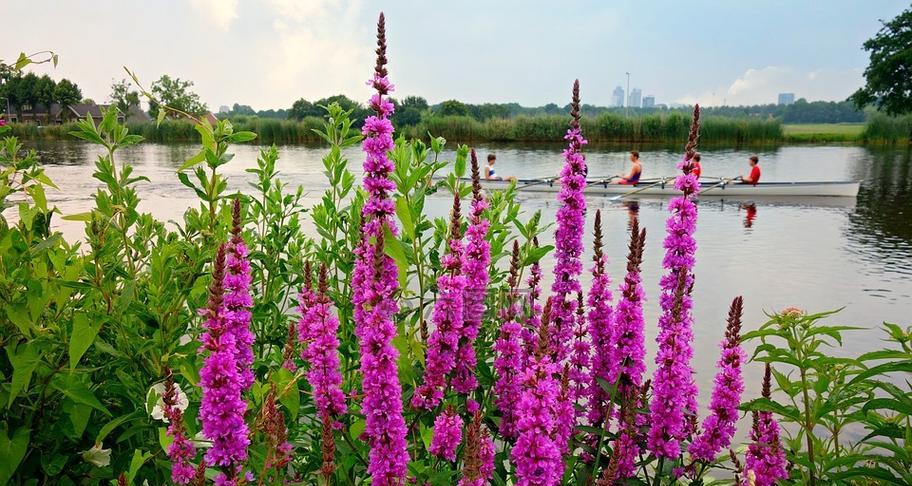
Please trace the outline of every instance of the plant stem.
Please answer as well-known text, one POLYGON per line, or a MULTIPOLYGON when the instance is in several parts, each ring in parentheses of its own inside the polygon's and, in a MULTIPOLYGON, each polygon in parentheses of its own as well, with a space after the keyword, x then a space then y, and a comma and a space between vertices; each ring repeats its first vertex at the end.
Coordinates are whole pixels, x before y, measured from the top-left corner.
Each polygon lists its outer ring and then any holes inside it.
POLYGON ((813 423, 810 411, 810 404, 806 374, 806 370, 801 368, 800 373, 802 388, 804 407, 805 422, 804 426, 806 439, 809 467, 809 486, 816 486, 814 450, 813 445, 813 423))

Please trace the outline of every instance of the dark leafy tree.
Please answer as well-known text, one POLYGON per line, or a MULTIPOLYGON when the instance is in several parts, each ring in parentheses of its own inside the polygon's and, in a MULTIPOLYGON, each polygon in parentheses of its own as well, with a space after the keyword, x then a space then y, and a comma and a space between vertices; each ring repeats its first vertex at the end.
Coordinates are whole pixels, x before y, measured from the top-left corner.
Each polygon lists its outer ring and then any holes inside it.
POLYGON ((66 118, 67 108, 75 104, 79 103, 82 98, 82 93, 79 87, 74 83, 65 78, 57 83, 55 90, 55 95, 56 100, 61 106, 63 117, 66 118))
POLYGON ((56 82, 47 75, 43 75, 35 82, 35 98, 36 102, 44 105, 46 113, 45 122, 50 124, 51 108, 51 104, 56 102, 55 89, 56 91, 56 82))
MULTIPOLYGON (((208 112, 208 107, 200 100, 199 95, 191 90, 194 84, 192 81, 172 78, 168 75, 163 75, 151 85, 151 91, 157 101, 150 102, 149 113, 153 118, 157 118, 161 103, 176 110, 195 116, 201 116, 208 112)), ((170 111, 168 115, 179 119, 182 116, 170 111)))
POLYGON ((234 103, 230 112, 228 113, 231 115, 248 115, 250 116, 257 115, 257 113, 251 106, 247 105, 243 105, 236 103, 234 103))
POLYGON ((437 114, 444 116, 469 116, 469 110, 466 104, 457 100, 447 100, 440 104, 437 109, 437 114))
POLYGON ((871 54, 869 64, 864 73, 866 84, 851 96, 851 100, 860 108, 873 103, 888 114, 897 115, 912 112, 912 8, 904 11, 889 22, 882 22, 883 26, 874 37, 863 43, 863 49, 871 54))
POLYGON ((124 79, 113 83, 111 87, 111 93, 109 96, 110 103, 114 106, 125 116, 127 116, 131 107, 139 105, 140 101, 139 92, 135 90, 131 89, 132 85, 128 80, 124 79))

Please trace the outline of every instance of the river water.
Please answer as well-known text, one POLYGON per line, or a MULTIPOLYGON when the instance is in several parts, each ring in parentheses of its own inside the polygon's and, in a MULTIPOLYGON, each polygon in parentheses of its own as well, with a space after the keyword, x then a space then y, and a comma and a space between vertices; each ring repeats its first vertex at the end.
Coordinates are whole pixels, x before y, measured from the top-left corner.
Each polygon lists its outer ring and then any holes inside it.
MULTIPOLYGON (((908 149, 873 149, 851 146, 797 146, 771 148, 754 152, 737 149, 703 150, 703 175, 727 177, 748 172, 746 157, 757 152, 765 181, 864 180, 858 198, 817 201, 741 201, 713 198, 700 201, 694 313, 695 319, 695 364, 703 402, 708 401, 719 342, 723 335, 728 306, 735 295, 744 295, 745 308, 744 329, 753 330, 767 318, 763 314, 794 305, 813 312, 845 307, 831 322, 867 327, 873 330, 852 332, 839 353, 857 354, 879 347, 883 334, 877 329, 883 321, 912 324, 912 161, 908 149)), ((591 228, 595 208, 602 209, 610 276, 617 283, 624 275, 628 221, 636 216, 648 234, 643 266, 648 342, 655 340, 666 201, 657 198, 614 202, 605 197, 589 198, 586 245, 591 245, 591 228)), ((135 175, 148 176, 150 183, 140 183, 141 209, 163 220, 178 220, 187 206, 196 204, 193 193, 179 183, 174 170, 195 153, 195 146, 144 144, 121 151, 120 160, 135 165, 135 175)), ((87 211, 92 205, 91 195, 100 184, 91 177, 94 161, 100 151, 93 146, 76 142, 46 142, 35 145, 50 177, 61 187, 48 193, 49 200, 65 214, 87 211)), ((478 145, 479 158, 490 152, 496 152, 498 173, 524 178, 554 176, 561 166, 560 146, 478 145)), ((281 146, 279 167, 282 179, 293 187, 301 184, 313 203, 325 188, 321 161, 326 149, 318 147, 281 146)), ((625 171, 626 150, 618 147, 586 147, 590 176, 611 175, 625 171)), ((235 159, 223 168, 230 181, 230 190, 246 191, 253 178, 244 170, 254 166, 259 147, 237 146, 235 159)), ((680 152, 668 149, 645 149, 640 151, 646 177, 673 175, 680 152)), ((521 199, 526 216, 540 208, 546 221, 554 221, 554 194, 522 194, 521 199)), ((747 397, 758 395, 761 364, 751 364, 747 373, 747 397)), ((55 226, 70 239, 80 238, 83 225, 56 220, 55 226)), ((361 153, 355 148, 347 153, 352 171, 360 172, 361 153)), ((450 199, 438 197, 431 210, 444 215, 450 199)))

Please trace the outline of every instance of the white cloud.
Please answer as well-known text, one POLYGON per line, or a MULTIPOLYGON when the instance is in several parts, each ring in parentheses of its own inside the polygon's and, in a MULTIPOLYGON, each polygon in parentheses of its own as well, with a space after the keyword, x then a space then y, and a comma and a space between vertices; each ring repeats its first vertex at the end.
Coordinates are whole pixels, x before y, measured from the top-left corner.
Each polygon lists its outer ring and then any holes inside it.
MULTIPOLYGON (((360 102, 367 98, 369 90, 364 83, 370 76, 373 62, 373 25, 364 23, 360 15, 360 2, 343 3, 325 0, 306 2, 287 0, 268 0, 268 4, 274 9, 277 19, 273 21, 272 45, 264 59, 266 88, 277 95, 291 93, 311 99, 339 93, 357 97, 360 102)), ((277 107, 289 104, 289 99, 275 100, 277 107)))
POLYGON ((795 93, 796 98, 805 98, 809 100, 836 100, 845 99, 862 84, 862 69, 817 69, 809 70, 786 66, 767 66, 762 68, 750 68, 728 85, 722 85, 699 94, 684 96, 675 101, 690 104, 697 102, 709 106, 724 104, 731 105, 747 105, 773 103, 777 101, 778 93, 787 92, 795 93))
POLYGON ((221 29, 227 30, 233 21, 238 18, 238 0, 191 0, 192 5, 205 17, 214 24, 221 29))

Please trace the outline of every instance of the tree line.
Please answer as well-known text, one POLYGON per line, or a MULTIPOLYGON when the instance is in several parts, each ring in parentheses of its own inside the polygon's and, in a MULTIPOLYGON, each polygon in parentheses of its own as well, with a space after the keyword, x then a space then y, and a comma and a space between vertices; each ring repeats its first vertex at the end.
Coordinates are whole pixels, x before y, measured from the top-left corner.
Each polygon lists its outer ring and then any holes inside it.
MULTIPOLYGON (((24 107, 28 107, 33 115, 35 114, 36 106, 40 104, 48 107, 55 103, 65 107, 79 103, 82 99, 82 92, 76 83, 64 78, 59 81, 55 81, 48 75, 39 76, 34 73, 23 74, 5 69, 0 69, 0 104, 0 110, 6 112, 8 108, 16 113, 21 120, 24 107)), ((49 109, 46 116, 50 116, 49 109)))
MULTIPOLYGON (((472 104, 453 99, 434 104, 419 96, 409 96, 399 99, 390 99, 396 107, 393 119, 396 126, 415 126, 434 117, 467 117, 480 122, 496 119, 509 119, 521 116, 532 117, 564 115, 570 107, 552 103, 535 107, 528 107, 515 103, 492 103, 472 104)), ((763 105, 710 107, 703 110, 708 115, 740 119, 775 120, 785 123, 859 123, 865 121, 865 112, 850 101, 808 101, 802 98, 789 105, 767 104, 763 105)), ((295 101, 289 109, 254 110, 251 106, 235 103, 229 111, 220 115, 224 117, 248 116, 300 120, 311 117, 320 117, 325 113, 322 107, 336 102, 357 119, 362 119, 369 114, 367 106, 340 94, 312 101, 302 98, 295 101)), ((585 116, 596 117, 606 114, 624 114, 624 108, 585 104, 580 108, 585 116)), ((678 112, 682 114, 688 114, 692 107, 631 108, 632 115, 637 116, 678 112)))

